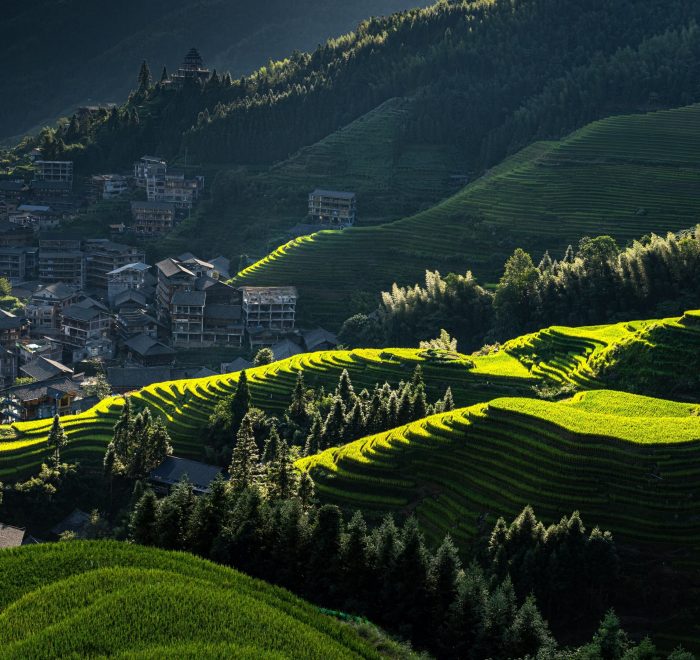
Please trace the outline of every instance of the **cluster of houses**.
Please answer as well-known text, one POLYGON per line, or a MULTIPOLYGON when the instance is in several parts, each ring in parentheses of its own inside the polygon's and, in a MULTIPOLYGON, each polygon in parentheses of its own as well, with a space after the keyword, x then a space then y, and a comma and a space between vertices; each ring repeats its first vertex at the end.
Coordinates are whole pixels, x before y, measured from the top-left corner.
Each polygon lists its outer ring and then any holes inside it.
POLYGON ((46 236, 41 239, 32 273, 37 279, 14 278, 13 294, 27 300, 22 316, 0 311, 0 400, 4 420, 40 418, 83 410, 94 404, 81 394, 86 378, 73 370, 86 361, 98 360, 105 365, 107 378, 114 392, 124 392, 167 379, 210 375, 214 372, 203 368, 188 369, 177 367, 177 351, 215 347, 230 348, 235 360, 221 364, 222 374, 251 366, 241 355, 252 355, 262 347, 271 347, 277 360, 306 351, 326 350, 338 344, 335 335, 319 327, 303 332, 296 325, 297 290, 293 287, 236 287, 226 283, 230 277, 228 260, 221 256, 207 261, 189 253, 165 259, 150 267, 141 249, 104 239, 46 236))

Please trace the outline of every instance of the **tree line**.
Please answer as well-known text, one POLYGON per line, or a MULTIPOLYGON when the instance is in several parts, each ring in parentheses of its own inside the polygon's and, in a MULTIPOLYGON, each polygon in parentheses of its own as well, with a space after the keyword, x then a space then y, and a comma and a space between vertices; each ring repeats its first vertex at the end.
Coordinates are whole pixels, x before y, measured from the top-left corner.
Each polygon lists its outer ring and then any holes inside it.
POLYGON ((582 239, 576 249, 571 246, 557 259, 546 253, 537 264, 528 253, 518 248, 506 262, 495 292, 480 286, 471 273, 442 276, 437 272, 427 272, 424 285, 400 287, 395 284, 389 292, 383 292, 381 306, 375 315, 355 315, 345 322, 339 334, 340 341, 349 346, 411 346, 436 336, 444 329, 457 340, 463 352, 554 324, 581 325, 613 322, 630 318, 652 318, 671 315, 700 306, 700 294, 697 284, 700 273, 700 225, 692 230, 664 236, 649 235, 622 250, 609 235, 582 239))
POLYGON ((289 404, 280 418, 254 407, 246 371, 241 371, 234 394, 220 399, 208 420, 203 439, 209 459, 224 465, 237 445, 240 430, 244 425, 247 434, 251 434, 258 451, 263 455, 271 453, 266 449, 270 442, 277 443, 282 438, 297 455, 311 455, 330 447, 338 446, 359 438, 391 429, 436 413, 454 409, 454 399, 450 388, 445 389, 444 396, 429 402, 421 367, 417 365, 410 379, 393 387, 387 381, 382 385, 376 384, 371 392, 367 389, 356 392, 346 368, 341 372, 335 390, 327 393, 324 387, 310 388, 306 386, 303 370, 298 372, 289 404))

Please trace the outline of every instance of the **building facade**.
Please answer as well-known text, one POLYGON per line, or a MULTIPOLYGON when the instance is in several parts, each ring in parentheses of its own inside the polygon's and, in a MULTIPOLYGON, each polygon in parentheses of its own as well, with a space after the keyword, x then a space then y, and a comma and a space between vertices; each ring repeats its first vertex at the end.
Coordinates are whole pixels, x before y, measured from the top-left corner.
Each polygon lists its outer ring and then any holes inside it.
POLYGON ((309 194, 308 211, 310 223, 323 226, 341 228, 352 226, 355 222, 356 216, 356 194, 352 192, 337 191, 317 189, 309 194))
POLYGON ((175 220, 175 207, 172 203, 149 201, 144 202, 138 201, 131 202, 132 220, 132 228, 134 232, 141 235, 154 236, 164 234, 172 230, 175 220))

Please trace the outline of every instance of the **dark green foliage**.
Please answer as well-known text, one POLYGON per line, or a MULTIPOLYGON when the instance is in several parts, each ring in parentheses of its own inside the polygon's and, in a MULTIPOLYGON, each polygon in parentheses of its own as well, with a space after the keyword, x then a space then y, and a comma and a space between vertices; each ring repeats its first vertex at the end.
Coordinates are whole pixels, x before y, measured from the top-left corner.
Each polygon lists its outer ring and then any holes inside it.
POLYGON ((67 437, 63 428, 60 423, 60 419, 58 414, 56 414, 53 419, 53 423, 48 436, 47 443, 52 453, 52 458, 54 467, 58 467, 60 464, 60 453, 62 448, 66 446, 67 442, 67 437))
POLYGON ((261 482, 262 468, 250 417, 246 415, 243 419, 237 434, 229 471, 230 480, 235 490, 239 492, 257 487, 261 482))
POLYGON ((248 384, 247 375, 244 369, 240 375, 237 385, 236 391, 230 401, 231 426, 230 430, 234 436, 237 434, 243 420, 251 407, 252 399, 248 384))
POLYGON ((274 355, 271 349, 266 347, 258 350, 254 358, 253 362, 253 366, 256 367, 262 366, 270 364, 275 361, 274 355))
POLYGON ((130 528, 131 538, 137 543, 144 545, 155 545, 159 538, 156 529, 156 525, 158 517, 158 502, 154 493, 149 488, 138 501, 135 506, 130 521, 130 528))

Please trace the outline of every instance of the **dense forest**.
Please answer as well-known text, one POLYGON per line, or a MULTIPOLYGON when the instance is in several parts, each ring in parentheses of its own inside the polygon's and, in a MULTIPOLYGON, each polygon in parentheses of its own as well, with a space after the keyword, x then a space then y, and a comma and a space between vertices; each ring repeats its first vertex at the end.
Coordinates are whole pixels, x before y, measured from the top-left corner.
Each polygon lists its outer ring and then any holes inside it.
POLYGON ((98 127, 60 137, 89 146, 84 152, 84 167, 113 166, 124 163, 145 150, 171 156, 185 151, 198 160, 215 163, 272 163, 321 138, 394 96, 416 95, 419 99, 396 146, 401 149, 401 141, 455 142, 464 150, 465 168, 476 172, 538 137, 560 135, 596 117, 617 112, 652 109, 692 102, 697 99, 698 5, 688 1, 597 0, 584 5, 566 0, 522 0, 514 2, 439 3, 430 8, 363 21, 353 33, 330 41, 309 54, 296 51, 282 61, 270 63, 252 75, 235 80, 230 75, 216 75, 203 87, 193 85, 175 94, 153 85, 132 96, 130 102, 98 127))
POLYGON ((210 67, 231 71, 236 76, 249 73, 271 59, 277 59, 296 49, 313 49, 330 35, 344 33, 360 20, 370 15, 385 14, 421 4, 402 0, 320 2, 316 0, 300 0, 292 4, 271 0, 260 2, 231 2, 212 0, 195 2, 151 0, 146 3, 127 0, 118 4, 105 1, 65 0, 59 3, 49 0, 33 0, 29 2, 3 2, 3 19, 0 25, 0 50, 7 65, 0 87, 3 103, 0 109, 0 139, 23 133, 42 123, 50 123, 61 114, 71 114, 78 105, 122 101, 133 86, 133 72, 144 58, 160 69, 165 64, 169 69, 178 66, 190 46, 199 45, 210 67), (75 38, 66 39, 68 32, 75 38))

